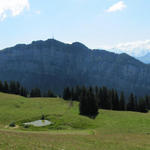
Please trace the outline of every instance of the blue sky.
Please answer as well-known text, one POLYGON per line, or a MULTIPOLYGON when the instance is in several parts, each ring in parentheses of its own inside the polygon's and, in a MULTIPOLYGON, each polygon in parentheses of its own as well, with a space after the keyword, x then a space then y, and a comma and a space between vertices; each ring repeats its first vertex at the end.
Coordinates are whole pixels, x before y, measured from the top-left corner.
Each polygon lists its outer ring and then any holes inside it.
POLYGON ((78 41, 82 42, 91 48, 112 48, 127 49, 127 48, 131 49, 131 47, 150 49, 150 21, 149 17, 150 11, 150 0, 83 0, 0 0, 0 49, 7 47, 12 46, 18 43, 29 43, 34 40, 43 40, 54 37, 58 40, 71 43, 75 41, 78 41), (10 1, 12 2, 10 5, 10 1))

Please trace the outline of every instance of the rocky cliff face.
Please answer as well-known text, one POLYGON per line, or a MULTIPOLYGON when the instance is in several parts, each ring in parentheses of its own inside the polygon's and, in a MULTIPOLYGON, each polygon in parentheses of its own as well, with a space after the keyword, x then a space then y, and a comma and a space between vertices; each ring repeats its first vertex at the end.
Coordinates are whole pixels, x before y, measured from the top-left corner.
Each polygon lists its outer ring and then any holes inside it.
POLYGON ((28 45, 20 45, 0 51, 0 80, 4 81, 5 80, 9 81, 14 80, 18 81, 22 84, 28 88, 38 87, 44 90, 51 89, 59 94, 65 86, 88 85, 96 85, 101 86, 105 85, 111 88, 116 88, 120 91, 122 90, 126 92, 133 92, 139 95, 148 94, 150 93, 150 80, 149 76, 150 72, 150 66, 142 63, 126 54, 116 54, 112 53, 102 50, 91 50, 82 44, 77 42, 72 44, 65 44, 55 40, 51 39, 46 41, 39 41, 33 42, 28 45))

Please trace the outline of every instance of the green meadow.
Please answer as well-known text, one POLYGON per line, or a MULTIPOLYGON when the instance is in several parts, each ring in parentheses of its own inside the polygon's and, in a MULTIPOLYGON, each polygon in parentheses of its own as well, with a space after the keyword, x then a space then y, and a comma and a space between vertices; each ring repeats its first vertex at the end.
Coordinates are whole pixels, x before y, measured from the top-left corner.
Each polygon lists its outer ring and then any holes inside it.
POLYGON ((99 110, 99 114, 95 120, 79 115, 78 107, 79 103, 75 101, 72 106, 69 101, 65 101, 60 98, 26 98, 19 96, 7 94, 0 93, 0 150, 150 150, 150 113, 143 113, 122 111, 99 110), (46 119, 52 122, 52 124, 48 126, 44 127, 32 127, 34 126, 25 127, 23 123, 37 120, 41 119, 42 114, 46 119), (14 127, 9 127, 9 124, 13 122, 16 126, 14 127))

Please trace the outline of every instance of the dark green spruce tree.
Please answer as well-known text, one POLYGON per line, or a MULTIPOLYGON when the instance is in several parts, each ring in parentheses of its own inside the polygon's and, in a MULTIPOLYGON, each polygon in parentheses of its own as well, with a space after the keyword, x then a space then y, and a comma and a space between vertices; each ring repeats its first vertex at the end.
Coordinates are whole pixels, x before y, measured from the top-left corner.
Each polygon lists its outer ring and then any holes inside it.
POLYGON ((20 93, 20 89, 21 87, 19 82, 16 82, 16 92, 15 92, 18 96, 20 93))
POLYGON ((95 90, 95 96, 98 97, 99 89, 96 85, 95 90))
POLYGON ((47 97, 56 97, 54 93, 50 90, 48 90, 47 95, 47 97))
POLYGON ((8 81, 4 81, 3 92, 8 93, 9 93, 9 86, 7 82, 8 81))
POLYGON ((30 93, 30 97, 41 97, 41 92, 39 88, 34 88, 36 89, 32 89, 30 93))
POLYGON ((0 80, 0 92, 3 92, 4 88, 3 84, 0 80))
POLYGON ((148 95, 146 95, 145 98, 146 105, 149 110, 150 110, 150 99, 148 95))
POLYGON ((79 109, 80 115, 88 116, 88 110, 89 112, 88 107, 87 95, 87 91, 85 87, 82 87, 82 88, 81 92, 82 90, 81 94, 80 99, 79 109))
POLYGON ((81 94, 82 90, 82 88, 78 86, 76 86, 74 90, 74 98, 73 99, 77 101, 81 100, 80 99, 81 94))
POLYGON ((28 93, 27 89, 22 86, 20 89, 20 95, 26 97, 28 96, 28 93))
POLYGON ((102 88, 99 88, 99 90, 97 98, 98 107, 101 108, 102 108, 103 95, 103 93, 102 88))
POLYGON ((119 110, 119 99, 117 91, 113 90, 112 91, 112 109, 115 110, 119 110))
POLYGON ((125 93, 121 92, 119 104, 119 110, 124 111, 125 109, 125 101, 124 94, 125 93))
POLYGON ((9 86, 9 93, 14 94, 16 94, 16 89, 17 89, 15 81, 10 81, 9 86))
POLYGON ((71 90, 71 100, 74 101, 75 99, 75 91, 73 87, 71 90))
POLYGON ((138 111, 143 113, 147 113, 148 111, 147 104, 146 106, 146 101, 142 98, 139 99, 138 107, 138 111))
POLYGON ((128 100, 127 106, 127 110, 130 111, 136 111, 135 104, 135 98, 133 94, 134 93, 131 93, 128 100))
POLYGON ((114 89, 111 90, 111 94, 112 106, 112 110, 115 110, 116 107, 115 106, 116 102, 115 104, 115 93, 114 89))
POLYGON ((102 108, 105 109, 110 109, 111 107, 111 103, 109 97, 109 93, 108 89, 104 86, 102 89, 103 97, 101 103, 102 101, 102 108))
POLYGON ((97 104, 93 90, 93 89, 91 86, 88 90, 87 95, 87 106, 88 110, 87 115, 88 116, 92 118, 95 118, 98 114, 98 108, 97 104))
POLYGON ((70 87, 68 87, 64 89, 63 94, 63 99, 66 100, 71 100, 71 92, 69 88, 70 87))

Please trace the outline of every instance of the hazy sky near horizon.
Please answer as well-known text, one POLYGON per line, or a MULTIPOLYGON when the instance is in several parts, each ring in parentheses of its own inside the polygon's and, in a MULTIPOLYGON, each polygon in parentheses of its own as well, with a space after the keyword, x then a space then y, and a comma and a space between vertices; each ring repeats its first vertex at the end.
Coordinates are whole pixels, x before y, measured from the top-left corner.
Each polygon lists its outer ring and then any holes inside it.
POLYGON ((115 47, 120 49, 135 48, 141 48, 150 49, 150 21, 149 17, 150 11, 150 0, 83 0, 0 0, 0 49, 7 47, 12 46, 19 43, 29 43, 34 40, 43 40, 54 37, 58 40, 71 43, 77 41, 83 42, 86 45, 91 48, 110 48, 115 47))

